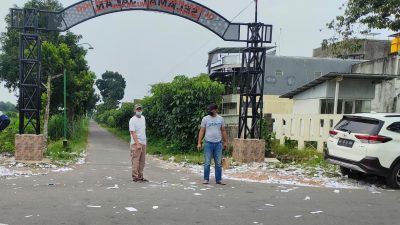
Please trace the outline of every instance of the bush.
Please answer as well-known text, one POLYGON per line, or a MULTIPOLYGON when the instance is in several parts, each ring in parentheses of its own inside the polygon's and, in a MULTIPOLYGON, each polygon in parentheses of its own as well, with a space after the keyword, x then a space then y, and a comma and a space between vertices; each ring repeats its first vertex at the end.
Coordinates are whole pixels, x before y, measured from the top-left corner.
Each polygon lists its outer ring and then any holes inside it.
POLYGON ((217 82, 209 80, 208 75, 203 74, 192 78, 184 76, 176 76, 171 83, 161 83, 153 85, 151 89, 151 96, 144 98, 142 102, 147 120, 147 125, 149 134, 157 138, 166 138, 176 149, 176 151, 188 151, 195 148, 197 140, 197 136, 202 117, 206 115, 206 107, 211 103, 221 103, 224 90, 224 86, 217 82))
POLYGON ((19 131, 19 121, 17 115, 17 113, 11 112, 4 112, 10 119, 11 120, 10 124, 6 129, 1 132, 0 133, 0 153, 4 152, 13 153, 15 152, 15 136, 19 131))
MULTIPOLYGON (((148 136, 157 139, 164 139, 168 142, 169 152, 183 152, 195 149, 195 145, 197 141, 197 136, 202 117, 206 115, 206 107, 211 103, 215 103, 219 104, 222 100, 222 95, 224 92, 224 86, 217 82, 210 80, 207 74, 204 74, 191 78, 184 76, 176 76, 172 82, 154 84, 151 88, 151 96, 145 97, 141 102, 144 108, 144 114, 146 118, 148 136)), ((110 110, 101 112, 96 115, 96 121, 109 127, 116 128, 128 132, 129 119, 133 116, 133 103, 123 104, 118 110, 110 110)))

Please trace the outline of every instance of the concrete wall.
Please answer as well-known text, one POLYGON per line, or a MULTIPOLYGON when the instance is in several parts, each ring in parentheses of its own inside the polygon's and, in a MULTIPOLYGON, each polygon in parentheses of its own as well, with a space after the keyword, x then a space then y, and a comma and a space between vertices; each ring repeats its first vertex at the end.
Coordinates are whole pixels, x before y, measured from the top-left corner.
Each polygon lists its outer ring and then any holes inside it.
MULTIPOLYGON (((364 55, 364 59, 367 60, 372 60, 385 57, 389 55, 390 51, 391 41, 387 40, 360 40, 360 44, 362 45, 361 49, 356 52, 352 52, 349 54, 358 55, 364 55)), ((321 48, 317 48, 313 50, 313 57, 336 57, 330 53, 331 52, 326 51, 321 48)))
POLYGON ((291 113, 293 110, 293 101, 292 99, 284 98, 279 98, 279 96, 267 95, 265 95, 263 100, 264 102, 263 113, 266 114, 272 114, 276 113, 281 114, 291 113))
MULTIPOLYGON (((339 99, 344 99, 367 100, 371 100, 374 98, 375 94, 375 84, 370 80, 362 79, 358 80, 354 79, 343 79, 339 84, 339 99)), ((335 93, 336 81, 332 80, 328 82, 327 92, 326 97, 329 98, 333 98, 335 97, 335 93)))
POLYGON ((294 101, 300 100, 311 99, 315 99, 326 98, 328 85, 327 81, 316 86, 302 92, 294 96, 293 97, 294 101))
POLYGON ((320 112, 320 99, 301 99, 303 100, 298 100, 294 101, 293 110, 293 114, 319 114, 320 112))
MULTIPOLYGON (((378 112, 400 112, 399 95, 400 91, 400 83, 398 79, 394 79, 389 81, 384 81, 380 83, 376 84, 375 91, 375 97, 371 103, 371 110, 378 112)), ((388 57, 353 65, 352 70, 353 73, 365 73, 382 74, 386 74, 399 75, 399 68, 397 64, 399 63, 399 58, 396 56, 390 56, 388 57)))
POLYGON ((281 144, 284 144, 285 137, 298 141, 298 148, 301 149, 305 147, 305 141, 313 141, 317 142, 317 149, 322 152, 324 144, 329 136, 329 130, 333 128, 339 121, 343 115, 315 115, 281 114, 276 114, 271 116, 275 121, 273 125, 274 130, 273 130, 276 134, 276 138, 279 139, 281 144))
POLYGON ((398 74, 395 70, 397 57, 395 56, 390 56, 388 57, 382 58, 370 61, 368 61, 353 65, 351 71, 353 73, 362 73, 381 74, 394 74, 392 75, 398 74))
MULTIPOLYGON (((279 98, 279 96, 273 95, 264 95, 263 98, 264 103, 263 108, 263 114, 267 114, 278 113, 283 114, 287 113, 291 113, 293 110, 293 100, 291 99, 283 98, 279 98)), ((238 115, 239 113, 239 109, 240 105, 239 103, 240 99, 240 95, 224 95, 223 98, 223 103, 226 104, 232 103, 236 103, 236 109, 232 109, 228 110, 225 108, 224 110, 225 114, 229 114, 238 115)))

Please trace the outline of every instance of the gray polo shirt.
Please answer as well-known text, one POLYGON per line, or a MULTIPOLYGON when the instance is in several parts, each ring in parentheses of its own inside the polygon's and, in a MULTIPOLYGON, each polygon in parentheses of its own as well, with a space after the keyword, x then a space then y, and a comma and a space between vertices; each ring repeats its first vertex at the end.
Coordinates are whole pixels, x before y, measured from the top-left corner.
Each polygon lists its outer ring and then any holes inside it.
POLYGON ((221 126, 222 127, 226 126, 225 125, 223 117, 222 117, 218 115, 214 117, 213 117, 209 115, 202 118, 201 127, 204 128, 205 128, 205 140, 209 142, 221 142, 222 138, 221 126))

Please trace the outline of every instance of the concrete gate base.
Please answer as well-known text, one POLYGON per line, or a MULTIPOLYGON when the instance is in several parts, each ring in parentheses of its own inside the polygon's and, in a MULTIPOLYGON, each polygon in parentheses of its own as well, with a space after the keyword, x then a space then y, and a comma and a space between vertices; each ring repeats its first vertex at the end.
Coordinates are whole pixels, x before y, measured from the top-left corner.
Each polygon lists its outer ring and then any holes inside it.
POLYGON ((42 161, 43 157, 43 151, 45 142, 44 141, 44 136, 42 135, 26 134, 19 135, 21 134, 17 134, 15 137, 15 160, 34 161, 42 161))
POLYGON ((234 159, 239 162, 243 163, 256 162, 264 162, 265 154, 265 142, 264 140, 254 139, 243 139, 235 138, 233 141, 233 159, 234 159))

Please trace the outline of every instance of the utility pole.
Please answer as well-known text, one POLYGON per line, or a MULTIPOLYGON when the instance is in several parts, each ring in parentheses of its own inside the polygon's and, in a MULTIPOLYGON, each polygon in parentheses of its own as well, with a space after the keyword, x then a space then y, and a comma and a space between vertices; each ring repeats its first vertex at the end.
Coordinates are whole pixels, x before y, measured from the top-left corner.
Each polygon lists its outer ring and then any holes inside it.
POLYGON ((67 90, 66 85, 67 87, 67 76, 66 69, 64 69, 64 111, 64 131, 63 147, 66 148, 67 148, 68 143, 67 136, 67 113, 66 109, 67 105, 66 100, 67 100, 66 96, 67 90))
POLYGON ((259 22, 258 21, 258 0, 255 0, 255 23, 259 22))

